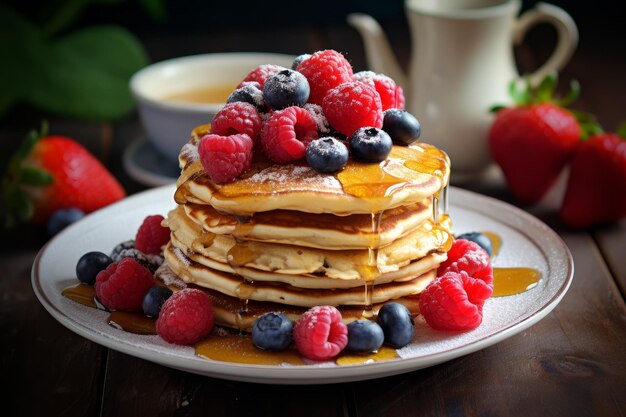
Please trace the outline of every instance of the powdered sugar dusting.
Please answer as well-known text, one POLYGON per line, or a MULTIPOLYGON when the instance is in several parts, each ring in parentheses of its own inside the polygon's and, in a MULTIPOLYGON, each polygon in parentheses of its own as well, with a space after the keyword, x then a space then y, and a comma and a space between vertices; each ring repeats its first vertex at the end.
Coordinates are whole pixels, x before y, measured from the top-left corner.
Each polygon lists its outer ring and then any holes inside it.
POLYGON ((168 263, 163 263, 155 272, 155 278, 160 279, 164 283, 169 286, 171 285, 175 286, 179 288, 185 288, 186 284, 183 280, 176 275, 167 264, 168 263))
POLYGON ((324 114, 321 106, 316 104, 311 103, 307 103, 302 107, 306 110, 312 115, 315 122, 317 126, 318 132, 322 134, 328 134, 330 131, 330 125, 327 120, 326 116, 324 114))
POLYGON ((283 185, 291 183, 292 184, 297 177, 297 183, 307 188, 313 185, 327 189, 341 189, 341 184, 338 179, 331 175, 326 175, 318 173, 312 168, 308 166, 275 165, 257 172, 246 180, 253 183, 264 183, 271 182, 283 185))

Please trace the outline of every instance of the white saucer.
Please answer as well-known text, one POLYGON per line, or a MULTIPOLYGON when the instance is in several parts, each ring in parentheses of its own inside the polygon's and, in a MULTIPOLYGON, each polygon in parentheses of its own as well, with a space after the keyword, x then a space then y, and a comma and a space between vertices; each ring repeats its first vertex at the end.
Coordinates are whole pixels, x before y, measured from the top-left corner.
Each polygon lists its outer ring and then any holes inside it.
POLYGON ((133 179, 145 185, 153 187, 171 184, 175 182, 181 172, 176 159, 169 158, 161 153, 150 141, 144 138, 140 138, 133 141, 124 152, 123 157, 123 164, 126 171, 133 179))

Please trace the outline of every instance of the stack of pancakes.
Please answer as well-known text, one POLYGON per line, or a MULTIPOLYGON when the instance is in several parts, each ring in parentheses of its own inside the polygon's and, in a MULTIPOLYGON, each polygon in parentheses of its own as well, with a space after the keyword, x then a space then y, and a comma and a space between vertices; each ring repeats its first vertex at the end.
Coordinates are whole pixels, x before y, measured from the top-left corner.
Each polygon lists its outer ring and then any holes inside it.
POLYGON ((418 295, 435 276, 438 265, 444 261, 453 239, 450 229, 450 220, 443 209, 449 174, 449 159, 442 151, 430 145, 395 146, 387 159, 379 164, 350 161, 343 171, 335 174, 321 174, 303 163, 279 165, 261 161, 253 162, 252 168, 232 183, 217 185, 204 172, 196 150, 199 139, 210 131, 210 125, 194 128, 190 142, 183 147, 179 156, 181 171, 175 196, 177 207, 168 214, 167 223, 172 233, 164 254, 168 267, 184 281, 204 288, 212 298, 217 324, 249 331, 256 318, 269 311, 281 312, 294 320, 311 306, 332 305, 337 307, 346 321, 374 316, 382 304, 392 300, 403 303, 414 313, 418 312, 418 295))

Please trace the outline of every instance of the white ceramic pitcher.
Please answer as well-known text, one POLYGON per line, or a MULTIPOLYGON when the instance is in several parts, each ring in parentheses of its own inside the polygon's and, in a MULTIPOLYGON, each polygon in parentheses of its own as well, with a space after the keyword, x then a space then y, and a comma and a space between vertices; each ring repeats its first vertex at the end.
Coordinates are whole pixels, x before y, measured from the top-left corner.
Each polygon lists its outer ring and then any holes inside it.
POLYGON ((442 148, 451 158, 453 172, 452 181, 457 182, 480 176, 492 165, 487 142, 488 130, 494 118, 488 111, 491 106, 508 102, 508 84, 519 77, 514 60, 513 45, 521 42, 528 29, 538 23, 550 23, 556 28, 558 37, 556 48, 548 60, 528 77, 535 84, 551 71, 560 69, 568 62, 578 43, 578 32, 575 23, 567 13, 556 6, 540 3, 519 17, 521 2, 517 0, 406 0, 405 7, 412 37, 412 52, 408 75, 401 70, 379 24, 370 16, 363 14, 350 14, 347 21, 358 30, 363 37, 369 69, 388 75, 404 88, 408 109, 422 124, 422 140, 442 148))

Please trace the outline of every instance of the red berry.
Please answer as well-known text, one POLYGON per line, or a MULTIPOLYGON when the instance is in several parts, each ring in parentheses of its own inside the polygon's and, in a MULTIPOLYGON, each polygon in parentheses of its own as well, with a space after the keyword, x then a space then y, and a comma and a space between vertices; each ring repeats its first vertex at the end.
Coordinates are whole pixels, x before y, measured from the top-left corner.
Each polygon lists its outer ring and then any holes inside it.
POLYGON ((253 140, 246 134, 236 134, 228 136, 222 136, 215 134, 208 134, 203 137, 198 146, 198 151, 200 156, 200 160, 205 171, 214 183, 221 184, 231 182, 235 179, 250 167, 252 161, 253 151, 253 140))
POLYGON ((535 203, 542 199, 555 182, 562 170, 570 160, 581 135, 581 129, 574 115, 567 110, 549 102, 531 105, 505 108, 498 111, 489 133, 489 143, 491 154, 502 170, 511 193, 519 200, 526 203, 535 203))
POLYGON ((272 161, 279 163, 286 163, 304 158, 306 150, 306 146, 312 141, 318 138, 317 124, 315 118, 306 110, 300 107, 292 106, 283 110, 275 111, 265 123, 261 131, 260 137, 264 152, 272 161))
POLYGON ((211 301, 208 295, 199 289, 193 288, 186 288, 176 292, 166 300, 163 304, 156 323, 156 330, 158 335, 168 342, 181 345, 190 345, 199 341, 208 335, 213 328, 214 320, 214 314, 211 301))
POLYGON ((467 273, 470 277, 480 279, 492 287, 493 285, 493 271, 489 255, 484 249, 475 242, 463 239, 457 239, 447 254, 448 258, 439 266, 437 275, 441 276, 449 272, 453 272, 457 273, 463 271, 467 273))
POLYGON ((256 107, 252 104, 245 102, 233 102, 225 105, 214 117, 211 123, 211 132, 217 135, 226 136, 237 134, 247 134, 255 142, 262 125, 262 119, 256 107))
POLYGON ((253 81, 259 83, 260 89, 262 91, 266 80, 269 76, 287 68, 278 65, 270 64, 264 64, 259 66, 246 75, 246 76, 239 85, 238 87, 242 86, 244 82, 248 82, 253 81))
POLYGON ((168 227, 162 226, 163 216, 159 215, 152 215, 146 217, 136 233, 135 242, 135 248, 140 251, 146 254, 160 254, 162 246, 168 242, 170 235, 170 231, 168 227))
POLYGON ((305 312, 295 324, 293 333, 295 342, 299 352, 304 356, 310 359, 317 360, 327 360, 337 355, 344 349, 348 342, 347 327, 342 321, 342 317, 339 311, 333 306, 316 306, 305 312))
POLYGON ((401 109, 405 109, 405 102, 406 102, 402 87, 398 85, 395 89, 395 103, 394 108, 401 109))
POLYGON ((392 108, 396 108, 397 102, 396 98, 397 90, 397 86, 393 79, 383 74, 376 73, 372 71, 362 71, 354 74, 354 80, 362 82, 371 86, 379 93, 383 111, 392 108))
POLYGON ((297 70, 305 76, 309 82, 310 88, 310 93, 308 102, 316 104, 321 104, 328 91, 333 88, 345 82, 351 81, 353 77, 353 70, 351 65, 342 54, 334 50, 323 50, 315 53, 310 57, 299 64, 297 70))
POLYGON ((110 264, 105 270, 99 272, 96 277, 95 288, 97 298, 107 309, 125 311, 140 311, 142 308, 142 302, 144 297, 147 292, 155 283, 152 275, 148 269, 140 264, 132 258, 124 258, 118 262, 110 264))
POLYGON ((362 127, 369 127, 382 128, 383 120, 382 106, 380 96, 372 86, 356 81, 352 81, 340 85, 330 90, 327 94, 322 103, 322 108, 331 126, 341 133, 350 136, 358 129, 362 127))
POLYGON ((613 222, 626 216, 626 140, 614 133, 604 133, 592 137, 585 141, 578 144, 571 162, 569 177, 560 212, 561 218, 566 225, 576 228, 585 228, 613 222))
POLYGON ((462 331, 474 329, 482 323, 482 310, 484 303, 492 294, 492 288, 483 281, 469 276, 464 270, 460 272, 448 272, 432 281, 420 295, 419 305, 421 313, 429 325, 435 329, 440 330, 462 331))

